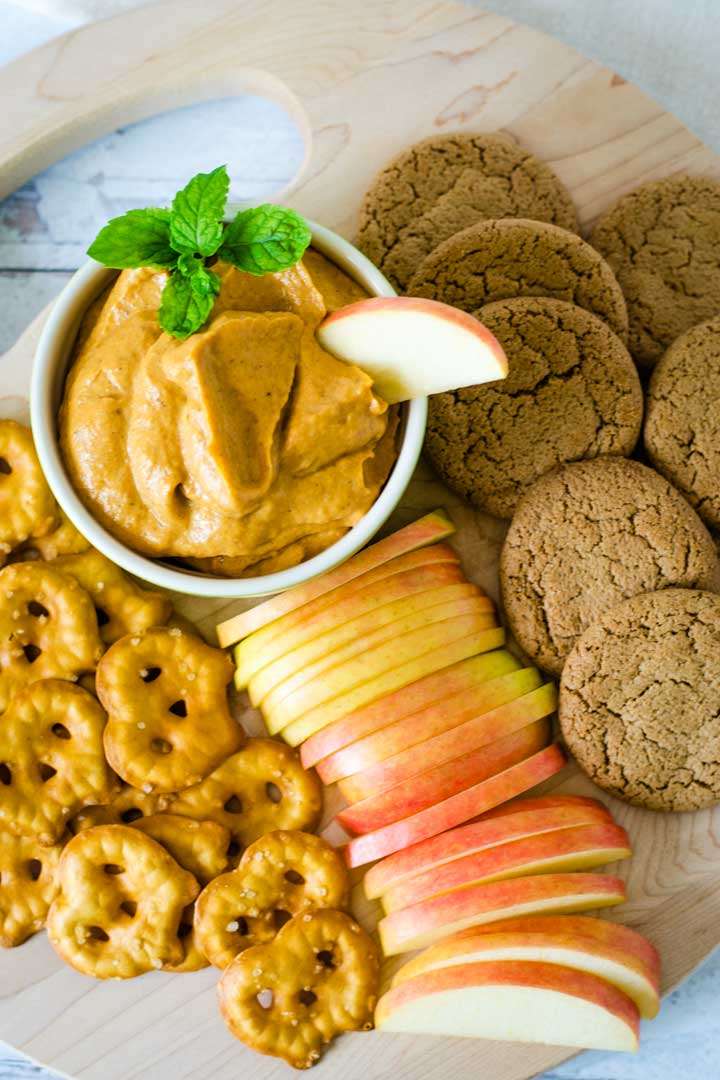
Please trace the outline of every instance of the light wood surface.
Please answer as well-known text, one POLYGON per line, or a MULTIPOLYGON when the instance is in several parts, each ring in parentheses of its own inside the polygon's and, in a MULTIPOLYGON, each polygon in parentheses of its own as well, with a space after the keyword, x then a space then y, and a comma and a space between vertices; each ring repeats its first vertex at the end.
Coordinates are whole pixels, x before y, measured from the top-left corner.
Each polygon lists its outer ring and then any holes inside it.
MULTIPOLYGON (((585 225, 619 195, 644 180, 683 170, 720 176, 720 161, 677 121, 632 86, 563 45, 503 19, 450 3, 373 0, 351 7, 338 0, 305 5, 289 0, 161 4, 74 31, 0 71, 0 97, 9 109, 0 137, 0 195, 72 149, 119 125, 185 103, 249 90, 275 98, 296 118, 306 141, 306 162, 286 198, 300 210, 351 237, 359 198, 373 174, 393 152, 435 131, 506 129, 552 165, 571 189, 585 225)), ((230 1038, 216 1010, 213 971, 181 976, 153 974, 125 983, 98 984, 62 966, 41 934, 22 948, 0 953, 0 1036, 39 1060, 84 1080, 189 1078, 266 1080, 289 1075, 284 1064, 252 1054, 230 1038)), ((614 917, 647 933, 663 952, 665 988, 678 984, 720 941, 720 814, 652 815, 613 802, 613 811, 630 832, 637 854, 617 871, 628 880, 630 900, 614 917)), ((450 1074, 460 1079, 525 1080, 567 1058, 569 1050, 372 1034, 342 1037, 313 1074, 338 1080, 435 1080, 450 1074)), ((392 525, 397 525, 438 504, 449 508, 459 527, 457 542, 470 576, 497 597, 497 556, 504 526, 463 506, 421 467, 392 525)), ((41 315, 0 364, 0 413, 23 418, 29 372, 41 315)), ((210 631, 218 616, 241 606, 184 599, 178 605, 210 631)), ((589 793, 591 785, 571 766, 553 787, 589 793)), ((375 914, 355 891, 357 915, 371 928, 375 914)), ((259 717, 237 705, 248 728, 259 732, 259 717)), ((242 155, 242 147, 218 147, 219 158, 242 155)))

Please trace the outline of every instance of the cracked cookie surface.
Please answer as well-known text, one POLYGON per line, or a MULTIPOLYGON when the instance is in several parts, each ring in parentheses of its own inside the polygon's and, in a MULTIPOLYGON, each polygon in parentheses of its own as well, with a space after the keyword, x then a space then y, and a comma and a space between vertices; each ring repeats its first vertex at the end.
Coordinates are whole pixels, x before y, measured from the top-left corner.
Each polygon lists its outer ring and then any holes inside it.
POLYGON ((670 589, 635 597, 610 610, 581 636, 564 665, 560 693, 560 724, 569 749, 594 782, 621 799, 652 810, 683 811, 700 809, 720 802, 720 597, 710 593, 683 589, 670 589))
POLYGON ((641 463, 620 457, 602 457, 591 460, 567 464, 535 482, 520 501, 502 549, 500 571, 503 604, 514 635, 528 655, 545 670, 559 676, 567 655, 579 636, 605 612, 631 596, 675 586, 720 590, 720 569, 713 541, 699 517, 680 494, 660 475, 641 463))
POLYGON ((446 239, 482 219, 517 217, 550 222, 570 230, 577 230, 577 219, 570 195, 550 168, 521 147, 506 133, 482 134, 455 134, 423 140, 394 157, 375 179, 364 197, 355 244, 379 267, 397 289, 402 291, 425 256, 446 239))
POLYGON ((690 329, 674 342, 654 369, 647 395, 647 409, 644 433, 645 446, 653 463, 686 497, 710 526, 720 529, 720 414, 712 404, 720 400, 720 316, 690 329))
POLYGON ((477 313, 480 319, 499 340, 509 360, 509 373, 507 379, 431 396, 425 449, 437 472, 449 486, 479 508, 499 517, 511 517, 521 493, 536 479, 562 463, 605 454, 630 455, 639 436, 643 407, 642 391, 635 366, 622 341, 595 315, 566 301, 543 298, 519 298, 488 304, 477 313))
POLYGON ((641 367, 653 367, 673 340, 692 326, 720 313, 720 183, 707 177, 693 177, 681 175, 646 184, 620 199, 594 228, 589 240, 612 266, 625 296, 630 319, 629 349, 641 367))
POLYGON ((628 323, 625 300, 611 268, 595 249, 578 236, 553 224, 522 219, 485 220, 465 229, 440 245, 425 258, 408 285, 408 294, 445 302, 475 315, 487 303, 517 297, 541 296, 569 301, 598 315, 624 342, 627 338, 628 323))

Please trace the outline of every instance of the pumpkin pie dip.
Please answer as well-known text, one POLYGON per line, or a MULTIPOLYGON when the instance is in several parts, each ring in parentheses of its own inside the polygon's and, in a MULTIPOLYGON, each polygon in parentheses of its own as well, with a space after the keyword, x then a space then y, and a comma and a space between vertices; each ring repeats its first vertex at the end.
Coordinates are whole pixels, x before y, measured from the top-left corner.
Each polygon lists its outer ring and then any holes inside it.
POLYGON ((89 511, 117 538, 145 555, 181 558, 204 570, 236 576, 263 574, 293 566, 336 542, 372 505, 394 461, 398 414, 373 392, 370 376, 324 351, 315 338, 315 328, 327 313, 366 296, 362 289, 327 259, 310 249, 300 264, 284 272, 256 277, 219 262, 215 267, 222 284, 211 318, 201 331, 181 342, 162 332, 156 316, 166 275, 149 269, 125 270, 89 310, 80 331, 60 413, 61 446, 72 482, 89 511))

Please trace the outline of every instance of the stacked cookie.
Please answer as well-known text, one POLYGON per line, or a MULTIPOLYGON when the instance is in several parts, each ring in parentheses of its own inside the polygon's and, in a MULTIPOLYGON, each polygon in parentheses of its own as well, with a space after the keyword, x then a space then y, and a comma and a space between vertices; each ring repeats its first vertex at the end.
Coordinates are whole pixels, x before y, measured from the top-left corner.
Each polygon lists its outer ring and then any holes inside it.
POLYGON ((616 795, 652 809, 695 809, 720 801, 720 603, 720 568, 710 529, 720 528, 720 186, 708 178, 675 177, 650 183, 623 197, 595 226, 587 242, 579 236, 567 194, 548 168, 502 136, 457 136, 428 140, 399 156, 380 175, 364 199, 358 242, 403 291, 456 305, 478 317, 496 335, 510 360, 507 380, 435 396, 430 402, 426 453, 445 483, 479 509, 511 521, 501 557, 501 583, 505 612, 516 638, 535 663, 561 680, 560 719, 567 744, 592 778, 616 795), (652 466, 632 460, 645 413, 644 447, 652 466))

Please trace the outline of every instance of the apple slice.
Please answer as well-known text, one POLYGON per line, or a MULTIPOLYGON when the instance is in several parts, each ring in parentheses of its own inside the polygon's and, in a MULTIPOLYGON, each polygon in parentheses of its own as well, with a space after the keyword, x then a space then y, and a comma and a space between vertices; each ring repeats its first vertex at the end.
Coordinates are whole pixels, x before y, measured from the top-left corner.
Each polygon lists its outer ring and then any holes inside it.
POLYGON ((397 972, 391 981, 394 986, 429 971, 462 964, 503 960, 547 962, 592 974, 615 986, 635 1003, 642 1018, 653 1019, 659 1011, 660 961, 658 952, 648 940, 635 931, 624 926, 588 916, 559 915, 555 916, 528 916, 505 920, 457 933, 440 941, 412 959, 397 972))
POLYGON ((440 867, 434 866, 390 888, 381 899, 387 914, 427 898, 467 886, 535 874, 592 870, 609 863, 629 858, 632 852, 628 835, 622 827, 613 824, 579 826, 542 834, 504 844, 446 862, 440 867))
POLYGON ((414 297, 377 297, 356 302, 339 309, 326 318, 318 327, 317 337, 322 347, 340 359, 358 366, 373 378, 375 391, 390 404, 505 378, 508 372, 508 361, 501 345, 488 329, 475 317, 442 302, 414 297))
POLYGON ((368 870, 364 879, 365 894, 370 899, 378 898, 417 875, 443 866, 450 861, 530 837, 587 824, 603 825, 614 823, 611 814, 599 801, 583 796, 550 796, 523 798, 504 804, 485 814, 478 820, 421 842, 387 857, 368 870))
MULTIPOLYGON (((469 690, 434 703, 425 709, 386 726, 352 743, 317 763, 318 773, 327 785, 373 768, 400 753, 425 742, 437 734, 526 694, 541 685, 542 677, 534 667, 510 671, 469 690)), ((364 798, 364 794, 359 794, 352 799, 364 798)))
POLYGON ((445 512, 438 509, 363 550, 338 566, 288 591, 279 594, 219 624, 217 630, 219 644, 223 647, 232 645, 271 622, 370 570, 401 554, 427 546, 445 538, 454 532, 454 525, 445 512))
POLYGON ((406 632, 409 627, 408 620, 421 611, 471 599, 470 610, 487 612, 492 618, 490 625, 497 624, 493 602, 474 585, 465 580, 461 580, 417 592, 412 592, 386 603, 378 599, 376 607, 359 616, 342 623, 283 655, 254 674, 249 681, 249 694, 252 705, 258 705, 274 688, 302 673, 312 673, 315 664, 327 656, 339 663, 343 657, 352 655, 347 649, 352 645, 357 652, 371 647, 380 631, 390 626, 395 627, 397 635, 406 632))
POLYGON ((428 674, 442 669, 459 661, 501 647, 505 641, 505 631, 501 626, 474 632, 456 640, 452 634, 445 635, 441 644, 388 671, 382 673, 307 712, 300 718, 283 729, 283 738, 291 745, 296 746, 327 725, 345 717, 364 706, 428 674))
MULTIPOLYGON (((357 834, 367 833, 416 814, 501 773, 536 753, 551 741, 552 730, 547 719, 532 723, 492 743, 410 777, 410 782, 389 788, 349 806, 339 812, 336 819, 347 831, 357 834)), ((340 790, 345 793, 341 781, 340 790)))
POLYGON ((429 739, 417 746, 412 746, 371 768, 348 777, 340 782, 341 789, 346 798, 353 802, 365 799, 410 780, 420 771, 454 761, 462 755, 486 748, 524 728, 529 724, 553 713, 557 707, 557 690, 555 684, 547 683, 524 695, 488 711, 429 739))
POLYGON ((521 915, 577 913, 617 905, 626 900, 625 884, 615 876, 587 873, 558 873, 516 878, 487 884, 471 886, 430 898, 385 916, 377 926, 385 956, 421 949, 450 934, 473 927, 521 915))
POLYGON ((438 543, 410 552, 390 560, 274 621, 238 643, 234 652, 237 689, 243 689, 254 674, 286 653, 349 620, 403 596, 446 584, 466 581, 458 556, 447 543, 438 543))
POLYGON ((533 787, 559 772, 567 762, 558 744, 553 744, 521 762, 498 774, 414 815, 362 836, 355 837, 346 847, 345 854, 349 866, 355 867, 378 859, 461 824, 506 800, 512 798, 533 787))
POLYGON ((499 649, 491 653, 475 656, 426 675, 336 722, 320 730, 302 745, 301 756, 304 767, 309 768, 345 747, 372 733, 436 704, 442 709, 445 702, 449 703, 456 694, 476 690, 479 686, 508 672, 519 670, 522 665, 506 650, 499 649))
POLYGON ((461 1036, 526 1043, 536 1043, 592 1049, 635 1052, 639 1045, 639 1016, 637 1007, 624 993, 595 975, 549 963, 507 960, 465 964, 426 972, 391 989, 378 1001, 374 1024, 378 1030, 450 1036, 461 1036))

